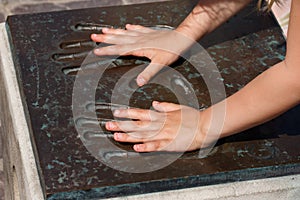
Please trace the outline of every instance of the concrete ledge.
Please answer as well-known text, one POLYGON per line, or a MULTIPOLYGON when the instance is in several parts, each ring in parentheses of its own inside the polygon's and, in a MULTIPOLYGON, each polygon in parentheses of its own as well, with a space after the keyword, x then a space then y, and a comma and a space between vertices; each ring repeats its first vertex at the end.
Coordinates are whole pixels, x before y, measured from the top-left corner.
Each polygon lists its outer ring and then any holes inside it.
MULTIPOLYGON (((139 195, 127 197, 124 199, 131 200, 140 200, 165 199, 180 200, 184 199, 193 200, 235 200, 264 200, 268 199, 277 200, 291 200, 300 199, 300 175, 294 175, 290 176, 272 178, 256 180, 230 183, 200 187, 184 189, 174 191, 170 191, 147 194, 143 195, 139 195)), ((114 198, 114 200, 122 200, 125 198, 114 198)))
POLYGON ((43 194, 41 185, 39 179, 37 167, 35 161, 34 155, 29 133, 28 125, 25 119, 24 110, 22 103, 13 62, 12 59, 11 52, 4 22, 0 26, 0 38, 1 42, 0 45, 1 67, 0 72, 1 70, 1 108, 2 112, 1 117, 1 121, 3 137, 4 153, 3 151, 5 180, 5 196, 7 200, 12 199, 30 199, 34 200, 43 199, 43 194))

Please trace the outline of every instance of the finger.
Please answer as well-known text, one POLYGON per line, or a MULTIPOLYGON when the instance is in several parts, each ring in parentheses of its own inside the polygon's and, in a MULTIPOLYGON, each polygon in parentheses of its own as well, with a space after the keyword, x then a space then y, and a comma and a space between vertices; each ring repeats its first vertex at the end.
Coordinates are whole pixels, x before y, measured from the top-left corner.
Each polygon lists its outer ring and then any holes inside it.
POLYGON ((137 77, 137 84, 138 86, 142 86, 149 82, 150 79, 164 67, 164 65, 163 64, 155 63, 151 62, 137 77))
POLYGON ((121 131, 126 132, 141 131, 158 131, 162 126, 162 124, 157 122, 145 121, 117 121, 119 122, 113 121, 115 122, 111 121, 105 124, 106 129, 112 131, 121 131))
POLYGON ((103 47, 97 48, 93 51, 95 55, 101 56, 106 55, 122 55, 126 56, 131 55, 139 57, 145 57, 149 58, 151 56, 149 56, 142 50, 135 50, 140 48, 136 47, 136 44, 116 44, 118 45, 114 45, 103 47))
POLYGON ((120 35, 124 35, 129 31, 124 30, 126 29, 121 29, 107 28, 103 28, 102 31, 102 33, 107 34, 113 34, 120 35))
POLYGON ((123 118, 134 119, 145 121, 155 121, 162 115, 157 112, 151 110, 141 109, 118 109, 120 110, 115 110, 113 113, 114 116, 119 118, 123 118))
POLYGON ((140 34, 136 31, 134 31, 122 29, 121 29, 105 28, 101 30, 103 31, 102 32, 105 34, 123 35, 136 36, 137 36, 140 34))
POLYGON ((136 31, 144 33, 149 33, 155 31, 153 30, 150 28, 149 28, 139 25, 126 24, 126 29, 129 30, 136 31))
POLYGON ((115 45, 94 49, 93 53, 98 56, 111 55, 132 55, 130 50, 134 48, 134 47, 128 44, 124 45, 115 45))
POLYGON ((157 132, 153 131, 148 131, 150 132, 138 132, 122 133, 118 132, 114 133, 114 139, 119 142, 134 143, 140 143, 154 141, 158 141, 163 139, 163 136, 157 132))
POLYGON ((126 35, 107 34, 92 34, 91 37, 91 39, 97 42, 100 42, 110 44, 131 44, 135 42, 135 38, 134 36, 126 35))
POLYGON ((98 42, 102 42, 101 39, 102 39, 101 35, 103 34, 91 34, 91 36, 90 36, 93 41, 98 42))
POLYGON ((148 142, 141 144, 135 144, 133 147, 135 151, 140 152, 148 152, 159 151, 164 147, 164 143, 166 142, 162 141, 150 141, 152 142, 148 142))
POLYGON ((153 104, 154 109, 160 112, 169 112, 179 110, 181 107, 181 105, 176 104, 172 103, 164 102, 153 101, 152 106, 153 104))

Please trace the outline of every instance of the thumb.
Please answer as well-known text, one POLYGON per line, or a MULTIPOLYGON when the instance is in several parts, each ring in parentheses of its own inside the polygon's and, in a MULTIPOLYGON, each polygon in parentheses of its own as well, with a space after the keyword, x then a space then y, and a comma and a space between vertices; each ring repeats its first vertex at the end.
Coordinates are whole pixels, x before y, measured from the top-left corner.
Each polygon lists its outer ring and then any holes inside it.
POLYGON ((142 86, 149 82, 150 79, 164 67, 164 65, 163 64, 155 63, 151 62, 137 77, 137 84, 138 86, 142 86))
POLYGON ((178 110, 181 108, 181 105, 172 103, 163 102, 153 101, 152 106, 153 104, 154 109, 160 112, 169 112, 173 111, 178 110))

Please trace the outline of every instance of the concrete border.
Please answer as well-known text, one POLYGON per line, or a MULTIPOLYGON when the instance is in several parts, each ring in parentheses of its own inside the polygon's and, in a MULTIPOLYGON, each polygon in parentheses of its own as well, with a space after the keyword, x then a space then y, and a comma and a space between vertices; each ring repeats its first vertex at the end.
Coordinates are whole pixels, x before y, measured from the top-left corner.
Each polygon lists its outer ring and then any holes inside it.
POLYGON ((0 54, 2 63, 0 68, 2 76, 1 78, 3 83, 4 88, 1 88, 6 94, 1 93, 2 97, 1 110, 5 111, 5 116, 1 116, 3 135, 3 143, 5 143, 6 149, 3 153, 4 158, 4 162, 5 182, 5 196, 7 200, 12 199, 24 199, 37 200, 44 199, 41 185, 36 164, 32 146, 27 122, 25 117, 23 105, 22 103, 14 66, 7 34, 5 23, 0 23, 0 54), (6 120, 2 118, 6 116, 6 120), (3 101, 7 100, 7 102, 3 101))
POLYGON ((279 177, 273 178, 262 179, 247 181, 237 182, 222 184, 206 186, 169 191, 153 193, 141 195, 130 196, 123 198, 113 198, 113 200, 146 200, 161 199, 180 200, 184 199, 193 200, 254 200, 264 200, 268 199, 277 200, 293 200, 300 199, 300 175, 292 175, 290 176, 279 177))

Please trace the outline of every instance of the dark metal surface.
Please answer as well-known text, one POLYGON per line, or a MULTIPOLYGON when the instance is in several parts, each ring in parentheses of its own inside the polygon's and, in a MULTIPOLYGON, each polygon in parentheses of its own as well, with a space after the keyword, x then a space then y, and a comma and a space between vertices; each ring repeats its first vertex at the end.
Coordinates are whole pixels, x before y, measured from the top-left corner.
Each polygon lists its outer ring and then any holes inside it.
MULTIPOLYGON (((300 172, 299 119, 299 108, 295 108, 278 118, 268 123, 220 141, 211 155, 202 159, 197 158, 198 152, 187 153, 169 166, 157 171, 139 174, 134 174, 117 171, 106 166, 91 156, 79 138, 74 126, 72 111, 72 92, 76 73, 86 55, 96 44, 89 40, 90 33, 100 32, 103 26, 123 27, 127 23, 141 24, 158 28, 167 28, 156 25, 177 26, 191 10, 196 1, 173 1, 169 2, 116 7, 98 8, 8 17, 7 28, 11 42, 13 56, 28 121, 30 125, 32 140, 40 176, 47 199, 81 199, 102 198, 167 190, 228 182, 295 174, 300 172)), ((264 70, 283 59, 285 52, 285 42, 280 30, 271 16, 257 16, 254 6, 250 6, 223 26, 201 41, 220 69, 228 95, 232 94, 264 70)), ((122 74, 136 66, 147 61, 133 58, 121 58, 113 64, 122 68, 114 67, 106 71, 100 83, 107 83, 98 87, 95 99, 101 103, 95 105, 100 121, 105 122, 110 115, 106 111, 119 106, 102 103, 109 102, 110 94, 114 84, 122 74)), ((163 88, 147 84, 133 95, 130 106, 149 108, 152 100, 164 100, 176 102, 173 94, 163 88)), ((173 66, 192 83, 202 108, 211 105, 207 89, 200 75, 187 62, 178 62, 173 66)), ((87 132, 85 136, 87 140, 96 137, 109 137, 110 133, 104 132, 100 134, 87 132)), ((107 158, 127 156, 120 152, 112 152, 107 158)), ((74 123, 85 124, 87 119, 77 119, 74 123)), ((131 145, 118 144, 120 147, 130 149, 131 145)), ((95 70, 92 62, 91 71, 95 70)))

